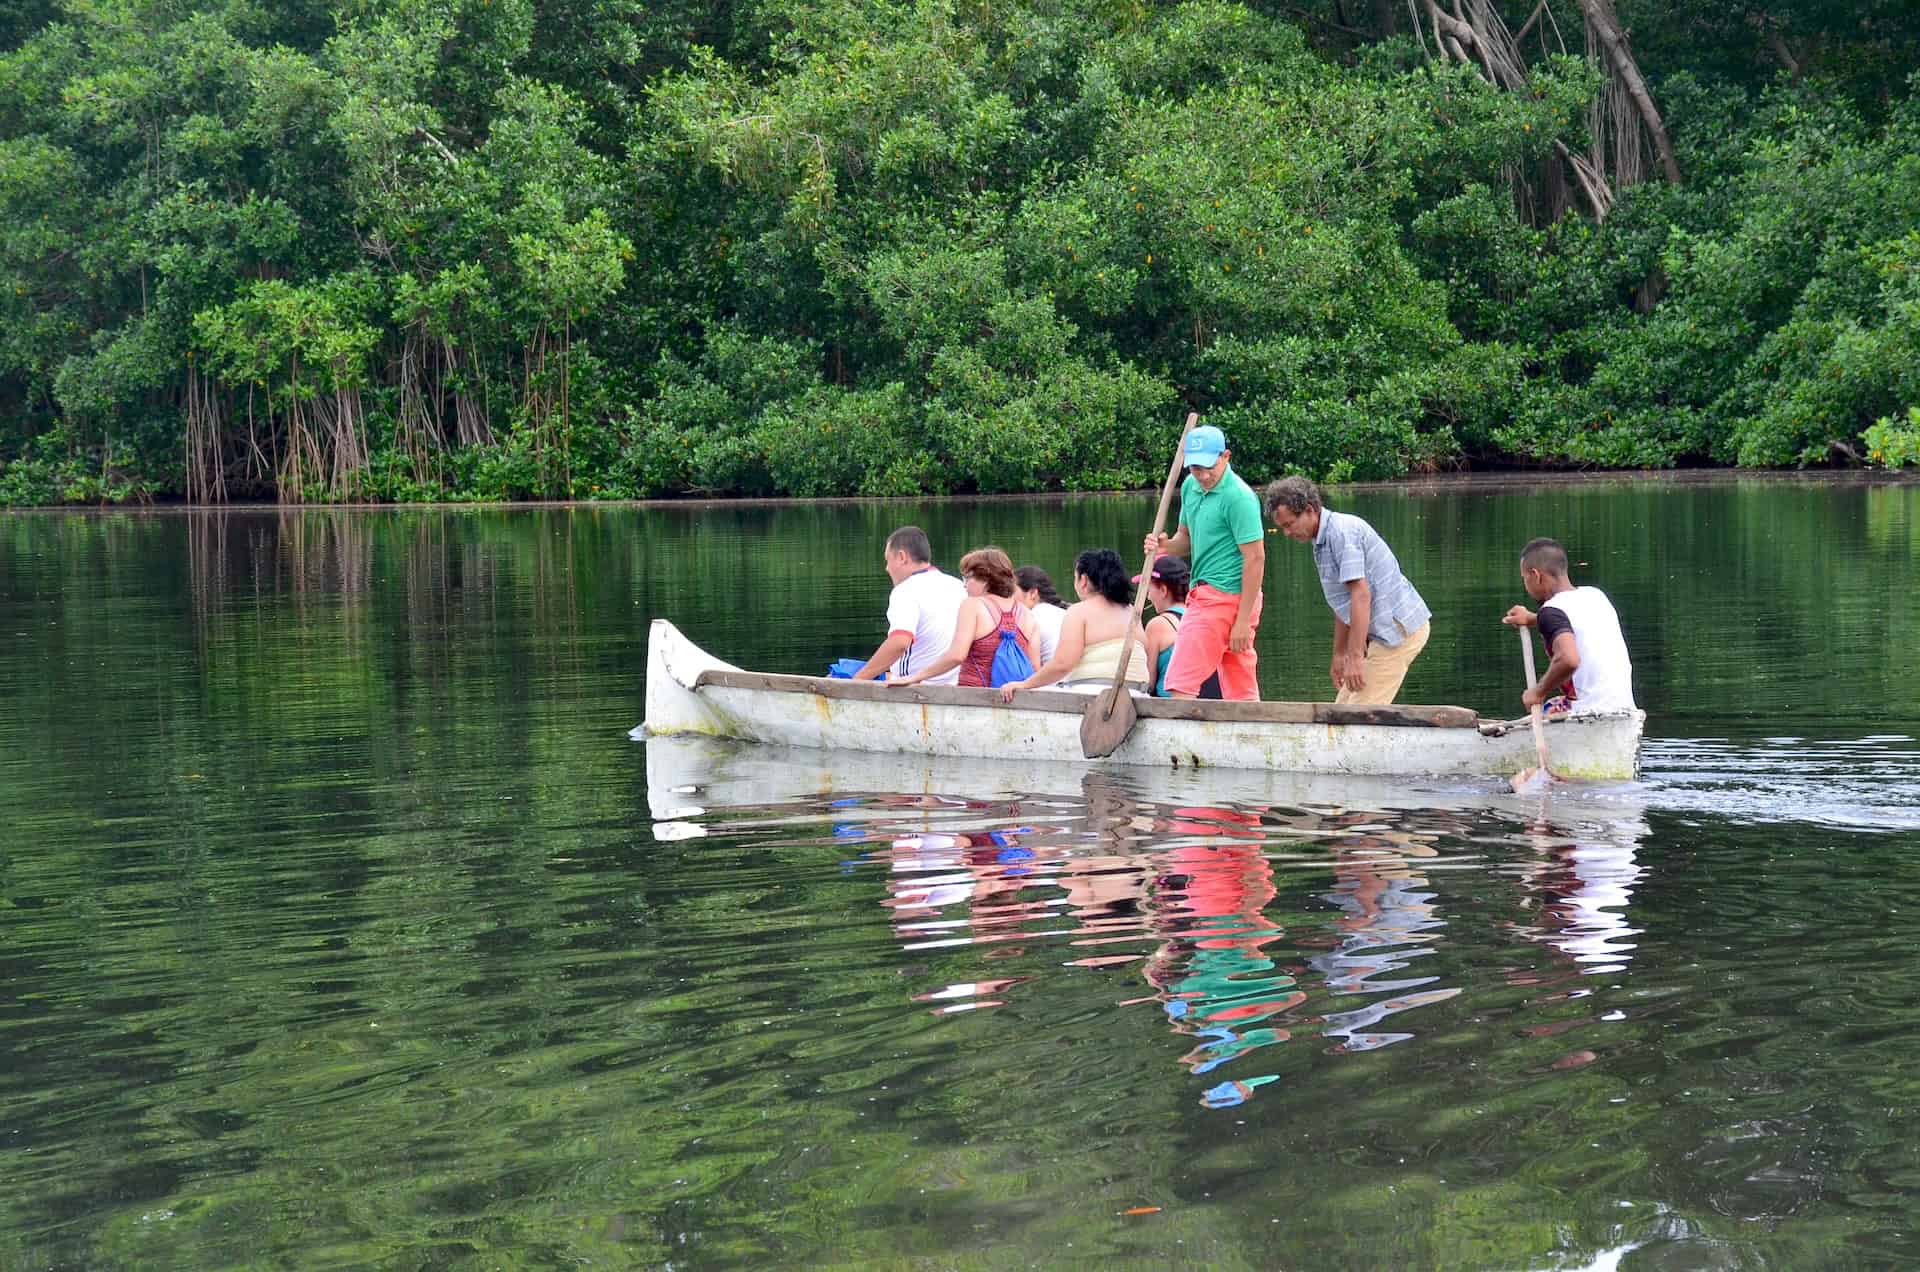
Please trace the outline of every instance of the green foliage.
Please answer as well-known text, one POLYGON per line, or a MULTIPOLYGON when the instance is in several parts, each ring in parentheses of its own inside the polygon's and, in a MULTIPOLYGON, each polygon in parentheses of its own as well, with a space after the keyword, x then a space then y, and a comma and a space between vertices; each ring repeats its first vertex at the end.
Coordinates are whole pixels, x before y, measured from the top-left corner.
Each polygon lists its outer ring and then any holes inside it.
POLYGON ((754 421, 765 409, 801 396, 818 386, 818 350, 803 343, 756 337, 737 327, 720 327, 710 332, 702 359, 691 365, 669 355, 657 369, 658 386, 621 458, 620 475, 639 495, 648 496, 686 489, 775 493, 762 450, 756 448, 751 436, 754 421))
POLYGON ((1866 430, 1864 440, 1871 462, 1896 470, 1911 464, 1920 464, 1920 407, 1908 407, 1904 420, 1884 416, 1866 430))
POLYGON ((106 442, 92 452, 80 446, 70 433, 56 428, 33 438, 25 453, 10 462, 0 459, 0 507, 63 504, 116 504, 145 498, 149 492, 148 482, 127 470, 130 454, 125 447, 106 442))
POLYGON ((823 496, 849 492, 871 495, 911 494, 939 487, 938 470, 925 452, 913 449, 904 385, 893 384, 872 390, 841 391, 821 386, 771 405, 755 419, 749 432, 750 445, 763 460, 768 481, 774 490, 802 496, 823 496))
MULTIPOLYGON (((1493 88, 1472 68, 1434 65, 1394 23, 1314 4, 1287 14, 1215 0, 1132 8, 1084 0, 955 9, 932 0, 767 1, 731 11, 607 0, 383 0, 274 6, 67 0, 23 5, 0 66, 0 452, 42 466, 32 438, 168 493, 419 499, 1098 489, 1153 483, 1167 435, 1190 404, 1227 429, 1249 471, 1379 478, 1455 465, 1644 466, 1855 462, 1874 423, 1913 401, 1920 129, 1911 76, 1920 45, 1883 0, 1834 6, 1785 0, 1754 16, 1619 0, 1689 179, 1622 189, 1604 221, 1514 198, 1566 146, 1583 151, 1601 73, 1582 57, 1537 59, 1521 92, 1493 88)), ((21 473, 19 489, 55 498, 78 482, 21 473)))

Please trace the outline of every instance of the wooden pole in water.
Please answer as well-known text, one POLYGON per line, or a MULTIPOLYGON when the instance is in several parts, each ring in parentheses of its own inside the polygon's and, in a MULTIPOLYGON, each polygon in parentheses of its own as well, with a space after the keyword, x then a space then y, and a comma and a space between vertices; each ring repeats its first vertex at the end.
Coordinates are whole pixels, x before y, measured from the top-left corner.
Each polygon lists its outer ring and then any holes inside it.
MULTIPOLYGON (((1539 773, 1551 778, 1548 749, 1543 729, 1543 709, 1539 704, 1529 708, 1529 719, 1536 747, 1539 773)), ((1533 688, 1537 680, 1531 630, 1527 626, 1517 628, 1522 647, 1527 689, 1533 688)), ((1531 775, 1531 771, 1523 771, 1512 780, 1517 790, 1531 775)))

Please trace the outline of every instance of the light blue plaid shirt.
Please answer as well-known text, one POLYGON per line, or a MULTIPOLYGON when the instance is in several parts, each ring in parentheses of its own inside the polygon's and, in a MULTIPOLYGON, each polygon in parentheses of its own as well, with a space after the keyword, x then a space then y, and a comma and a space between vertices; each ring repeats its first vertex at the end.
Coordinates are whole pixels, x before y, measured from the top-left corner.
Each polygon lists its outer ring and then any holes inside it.
POLYGON ((1394 647, 1430 621, 1431 610, 1401 571, 1394 553, 1376 531, 1362 518, 1322 508, 1319 530, 1312 544, 1314 560, 1327 601, 1342 622, 1351 622, 1349 580, 1365 579, 1372 597, 1368 640, 1394 647))

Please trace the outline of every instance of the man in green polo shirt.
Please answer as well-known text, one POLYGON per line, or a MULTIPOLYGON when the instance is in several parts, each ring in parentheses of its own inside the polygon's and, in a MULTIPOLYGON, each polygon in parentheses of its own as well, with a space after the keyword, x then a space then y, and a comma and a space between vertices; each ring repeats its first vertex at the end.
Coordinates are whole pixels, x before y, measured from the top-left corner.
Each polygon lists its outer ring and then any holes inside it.
POLYGON ((1188 474, 1182 486, 1179 530, 1172 536, 1149 534, 1143 546, 1151 559, 1161 553, 1185 556, 1191 561, 1193 585, 1188 596, 1187 611, 1164 679, 1167 696, 1193 698, 1210 675, 1218 671, 1223 697, 1230 700, 1258 700, 1254 638, 1261 612, 1264 565, 1264 525, 1258 497, 1231 468, 1225 438, 1218 427, 1202 426, 1189 432, 1184 455, 1188 474))

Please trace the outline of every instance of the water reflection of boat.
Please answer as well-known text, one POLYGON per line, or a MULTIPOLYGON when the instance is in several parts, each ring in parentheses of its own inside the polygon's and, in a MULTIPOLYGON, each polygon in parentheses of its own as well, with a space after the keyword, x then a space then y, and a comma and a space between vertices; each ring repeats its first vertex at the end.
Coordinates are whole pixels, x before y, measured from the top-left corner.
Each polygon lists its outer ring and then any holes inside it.
POLYGON ((1410 1039, 1410 1033, 1377 1029, 1384 1020, 1412 1008, 1440 1002, 1460 994, 1458 987, 1437 987, 1432 975, 1403 975, 1414 968, 1417 960, 1435 952, 1438 933, 1445 925, 1436 905, 1437 894, 1417 863, 1437 857, 1437 850, 1425 837, 1385 830, 1344 839, 1334 846, 1335 891, 1324 896, 1341 914, 1328 926, 1338 939, 1333 948, 1308 960, 1324 976, 1327 989, 1335 996, 1391 995, 1354 1008, 1323 1015, 1323 1029, 1341 1051, 1369 1051, 1410 1039))
POLYGON ((1620 834, 1608 839, 1590 838, 1574 843, 1553 843, 1541 849, 1538 858, 1522 873, 1525 886, 1541 903, 1533 921, 1517 925, 1518 929, 1566 957, 1582 975, 1623 972, 1633 957, 1640 929, 1631 925, 1626 916, 1634 888, 1646 872, 1636 859, 1638 838, 1632 824, 1625 824, 1620 834))
MULTIPOLYGON (((1025 757, 1084 765, 1079 734, 1087 698, 1058 690, 1022 691, 1006 706, 994 690, 927 686, 893 688, 869 682, 749 672, 714 658, 661 618, 650 626, 644 731, 650 735, 701 735, 816 749, 903 753, 939 757, 1025 757)), ((1532 762, 1533 746, 1525 721, 1486 722, 1470 709, 1447 706, 1342 706, 1320 703, 1235 703, 1139 699, 1139 720, 1110 762, 1166 768, 1215 768, 1365 775, 1508 776, 1532 762)), ((1643 711, 1556 719, 1548 731, 1556 772, 1604 781, 1636 776, 1643 711)))
MULTIPOLYGON (((1561 1005, 1588 995, 1582 976, 1623 971, 1632 952, 1626 910, 1640 874, 1633 851, 1647 832, 1643 786, 1567 786, 1544 796, 1516 797, 1501 784, 1229 771, 1098 771, 1079 765, 802 750, 701 739, 652 738, 645 743, 650 805, 674 839, 697 833, 821 845, 839 873, 866 876, 913 974, 933 973, 908 996, 926 1011, 949 1017, 1061 992, 1060 969, 1112 976, 1116 1008, 1157 1007, 1182 1050, 1176 1062, 1198 1085, 1198 1102, 1215 1110, 1241 1105, 1299 1065, 1298 1044, 1328 1055, 1374 1051, 1461 1024, 1472 979, 1459 976, 1460 942, 1443 913, 1443 881, 1473 897, 1470 911, 1520 890, 1519 915, 1490 929, 1510 936, 1499 963, 1508 987, 1558 987, 1537 1001, 1543 1019, 1520 1032, 1540 1037, 1619 1017, 1616 1013, 1567 1016, 1561 1005), (1546 959, 1513 958, 1512 933, 1551 953, 1546 959)), ((1598 1053, 1581 1047, 1554 1063, 1587 1064, 1598 1053)), ((1488 929, 1469 921, 1466 944, 1488 929)))
MULTIPOLYGON (((978 799, 1052 794, 1080 799, 1089 766, 1057 761, 968 757, 941 759, 912 754, 821 750, 696 737, 645 738, 648 797, 657 837, 672 838, 680 831, 660 832, 660 825, 684 825, 708 808, 771 808, 798 797, 865 792, 978 799)), ((1514 795, 1503 778, 1398 778, 1248 770, 1183 768, 1116 772, 1110 778, 1136 797, 1170 805, 1243 804, 1326 811, 1486 811, 1508 821, 1518 816, 1550 821, 1561 840, 1613 839, 1615 824, 1643 817, 1648 793, 1640 783, 1557 784, 1526 796, 1514 795)), ((1295 834, 1315 838, 1313 827, 1299 827, 1295 834)))

